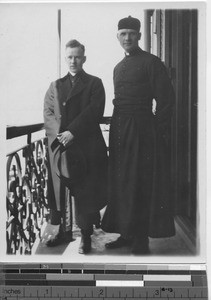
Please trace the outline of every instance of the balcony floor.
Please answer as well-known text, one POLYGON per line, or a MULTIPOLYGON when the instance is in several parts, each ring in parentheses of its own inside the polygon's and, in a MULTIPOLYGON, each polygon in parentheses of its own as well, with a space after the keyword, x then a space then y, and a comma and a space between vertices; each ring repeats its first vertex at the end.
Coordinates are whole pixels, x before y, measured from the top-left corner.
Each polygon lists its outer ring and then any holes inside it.
MULTIPOLYGON (((51 236, 55 234, 58 229, 58 226, 53 226, 47 223, 45 223, 42 229, 42 238, 36 240, 33 249, 33 254, 40 255, 64 255, 69 254, 74 255, 74 259, 78 260, 80 261, 84 256, 78 253, 78 249, 80 241, 80 232, 76 227, 74 231, 74 240, 68 244, 65 244, 50 248, 45 245, 47 239, 51 236)), ((169 256, 184 256, 193 255, 193 249, 190 249, 181 234, 176 223, 176 236, 169 238, 154 239, 150 238, 150 255, 169 256)), ((105 255, 109 256, 114 255, 116 256, 127 255, 131 256, 130 249, 131 248, 125 247, 113 250, 109 250, 105 248, 105 243, 109 241, 115 240, 119 235, 115 234, 106 233, 100 229, 95 229, 92 238, 92 252, 85 256, 101 255, 101 256, 105 255)))

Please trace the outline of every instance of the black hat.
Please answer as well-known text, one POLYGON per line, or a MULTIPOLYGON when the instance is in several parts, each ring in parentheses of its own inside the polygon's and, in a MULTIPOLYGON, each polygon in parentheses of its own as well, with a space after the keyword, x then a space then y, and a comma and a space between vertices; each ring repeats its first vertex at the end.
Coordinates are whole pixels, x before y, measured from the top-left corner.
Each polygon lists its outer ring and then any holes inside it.
POLYGON ((85 178, 87 174, 87 169, 86 160, 79 146, 78 146, 75 142, 70 144, 70 145, 66 147, 62 146, 58 147, 54 153, 53 162, 55 169, 56 174, 62 179, 70 184, 75 184, 79 182, 85 178))
POLYGON ((134 18, 130 16, 125 18, 124 18, 119 21, 118 26, 118 30, 123 29, 131 29, 135 30, 139 32, 140 30, 141 25, 140 21, 136 18, 134 18))

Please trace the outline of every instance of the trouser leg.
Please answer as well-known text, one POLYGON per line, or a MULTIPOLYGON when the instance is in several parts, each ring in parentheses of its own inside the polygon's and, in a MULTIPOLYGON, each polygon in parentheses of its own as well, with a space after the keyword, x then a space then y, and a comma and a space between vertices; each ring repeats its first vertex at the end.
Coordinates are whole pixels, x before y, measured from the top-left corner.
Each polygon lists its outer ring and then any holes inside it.
POLYGON ((52 225, 60 225, 61 223, 61 215, 62 217, 61 211, 58 211, 54 209, 51 209, 50 212, 50 221, 52 225))
POLYGON ((85 214, 86 213, 80 214, 78 214, 77 218, 79 229, 80 227, 81 231, 82 234, 91 235, 93 234, 93 226, 96 222, 97 219, 98 221, 99 216, 99 212, 93 212, 95 213, 91 213, 85 214))
POLYGON ((80 226, 81 232, 81 241, 79 247, 79 253, 82 254, 86 254, 90 252, 91 250, 91 236, 93 233, 93 226, 95 223, 99 215, 99 212, 93 212, 95 213, 83 214, 78 214, 78 219, 77 217, 78 223, 79 228, 80 226))

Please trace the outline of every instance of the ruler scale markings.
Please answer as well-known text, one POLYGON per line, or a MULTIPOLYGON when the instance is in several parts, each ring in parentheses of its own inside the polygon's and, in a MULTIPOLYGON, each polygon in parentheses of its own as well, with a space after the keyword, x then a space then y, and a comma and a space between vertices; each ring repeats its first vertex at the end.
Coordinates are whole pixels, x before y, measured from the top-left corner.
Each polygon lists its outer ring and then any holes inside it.
POLYGON ((64 287, 55 287, 57 288, 53 287, 52 286, 51 294, 52 292, 51 296, 54 297, 65 297, 65 291, 64 287))
POLYGON ((189 291, 189 297, 195 298, 194 297, 196 298, 197 297, 202 297, 202 290, 200 288, 196 287, 195 287, 190 290, 189 291))
POLYGON ((123 287, 120 291, 120 296, 125 298, 130 297, 130 298, 133 297, 133 289, 129 287, 123 287))
MULTIPOLYGON (((171 294, 167 295, 164 296, 164 299, 162 294, 161 297, 159 294, 153 291, 153 298, 149 293, 149 291, 147 291, 147 295, 146 297, 147 300, 157 298, 162 299, 160 298, 167 300, 168 296, 171 300, 173 296, 173 298, 178 300, 178 298, 183 299, 187 298, 186 297, 186 295, 180 296, 174 295, 172 296, 171 294), (148 297, 149 295, 151 296, 149 297, 148 297), (177 298, 174 298, 175 297, 177 298)), ((198 299, 202 300, 203 299, 207 299, 207 296, 205 296, 201 294, 199 297, 196 295, 193 296, 195 297, 189 297, 186 299, 198 299)), ((47 298, 45 294, 43 294, 45 299, 50 297, 55 300, 55 297, 52 298, 50 294, 49 294, 47 298)), ((142 300, 145 296, 146 295, 141 294, 138 297, 141 297, 142 300), (143 295, 143 297, 141 296, 143 295)), ((118 295, 118 299, 124 295, 120 294, 118 295)), ((25 299, 25 297, 23 298, 17 297, 17 299, 25 299)), ((87 294, 83 295, 85 296, 87 300, 87 294)), ((37 295, 39 299, 40 299, 40 295, 37 295)), ((93 296, 95 294, 92 294, 92 298, 93 296)), ((128 298, 131 300, 131 297, 128 298)), ((138 298, 136 297, 135 297, 136 300, 138 298)), ((80 298, 75 298, 78 299, 80 298)), ((14 300, 14 296, 13 299, 14 300)), ((31 296, 30 299, 31 300, 31 296)), ((109 298, 111 298, 110 296, 109 298)), ((72 297, 71 298, 72 300, 72 297)), ((113 297, 112 298, 113 300, 113 297)), ((125 297, 124 298, 125 300, 125 297)))
MULTIPOLYGON (((79 290, 78 287, 62 287, 64 290, 64 295, 67 297, 72 297, 70 298, 75 297, 75 298, 79 297, 78 290, 79 290)), ((54 289, 56 289, 55 286, 54 289)))
POLYGON ((126 265, 107 265, 103 268, 102 264, 96 266, 87 264, 80 269, 81 264, 66 264, 68 272, 65 275, 65 264, 48 264, 34 265, 36 270, 35 275, 30 264, 26 269, 26 264, 23 265, 23 269, 19 268, 18 270, 14 268, 18 264, 11 264, 7 269, 3 264, 3 272, 5 276, 1 276, 0 280, 6 280, 3 292, 1 287, 1 294, 8 299, 27 300, 26 297, 32 300, 32 298, 40 300, 44 299, 61 300, 62 297, 67 299, 68 295, 67 289, 71 288, 75 288, 75 295, 71 294, 71 299, 84 299, 88 300, 89 298, 93 300, 111 298, 110 294, 118 299, 130 300, 139 298, 149 300, 157 298, 161 300, 174 299, 185 299, 187 297, 188 300, 208 300, 208 295, 206 271, 203 267, 197 266, 196 271, 193 266, 188 269, 187 266, 183 269, 177 266, 175 272, 172 266, 168 269, 165 267, 159 270, 159 266, 150 266, 126 265), (135 286, 130 288, 125 286, 127 282, 134 283, 136 279, 141 277, 144 282, 144 287, 139 287, 135 286), (28 282, 28 286, 23 285, 24 297, 21 295, 20 286, 13 281, 20 283, 28 282), (106 277, 108 284, 103 287, 97 286, 101 279, 105 281, 106 277), (114 281, 119 286, 113 287, 108 287, 114 281), (31 289, 29 297, 25 288, 31 289), (79 297, 81 289, 85 296, 79 297), (74 275, 78 276, 78 280, 74 280, 74 275), (53 295, 53 288, 57 289, 53 295), (98 275, 103 276, 98 280, 98 275), (45 280, 45 285, 40 284, 45 280), (8 274, 5 270, 9 270, 8 274), (132 274, 128 274, 131 270, 132 274), (92 280, 84 280, 88 278, 92 280), (42 293, 40 296, 40 289, 42 293), (166 279, 163 281, 160 279, 166 279))
POLYGON ((151 287, 153 288, 147 290, 147 295, 148 297, 152 297, 157 298, 161 296, 161 292, 160 288, 156 287, 158 288, 154 287, 156 288, 151 287))
POLYGON ((181 298, 188 297, 188 289, 183 287, 181 288, 174 288, 175 297, 177 298, 181 298))
POLYGON ((83 287, 79 289, 79 297, 83 298, 84 297, 92 297, 92 288, 87 287, 83 287))
POLYGON ((107 287, 106 290, 106 297, 111 298, 118 297, 119 293, 119 288, 113 287, 107 287))
POLYGON ((96 287, 93 291, 93 297, 96 298, 98 297, 99 298, 105 297, 106 293, 106 288, 104 287, 96 287))
POLYGON ((147 290, 144 286, 143 288, 135 288, 134 291, 134 298, 143 297, 147 297, 147 290))
POLYGON ((51 287, 47 287, 39 286, 38 288, 38 285, 35 289, 37 290, 37 295, 38 299, 40 297, 47 297, 45 298, 51 297, 51 287))
POLYGON ((17 288, 16 286, 12 286, 6 287, 7 286, 2 286, 1 289, 1 294, 5 297, 9 297, 24 296, 23 287, 19 287, 17 288))
POLYGON ((208 288, 202 288, 202 293, 203 297, 208 299, 208 288))

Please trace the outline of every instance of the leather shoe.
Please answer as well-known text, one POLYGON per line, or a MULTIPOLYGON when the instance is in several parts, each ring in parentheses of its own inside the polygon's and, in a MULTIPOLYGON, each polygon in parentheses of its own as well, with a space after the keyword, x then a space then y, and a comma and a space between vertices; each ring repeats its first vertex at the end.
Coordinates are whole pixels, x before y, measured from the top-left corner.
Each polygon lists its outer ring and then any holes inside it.
POLYGON ((129 246, 131 243, 131 241, 125 239, 120 236, 117 240, 110 242, 105 244, 105 247, 108 249, 114 249, 122 247, 129 246))
POLYGON ((150 254, 149 246, 149 242, 148 238, 146 239, 137 239, 139 238, 135 239, 133 243, 131 252, 134 254, 139 255, 145 255, 150 254))
POLYGON ((91 239, 90 235, 83 235, 82 233, 81 237, 81 241, 80 243, 78 252, 81 254, 86 254, 90 252, 91 250, 91 239))
POLYGON ((46 246, 49 247, 53 247, 67 243, 71 242, 72 241, 73 241, 72 235, 72 231, 68 232, 62 233, 64 232, 58 231, 60 232, 53 237, 48 240, 47 239, 46 246))

